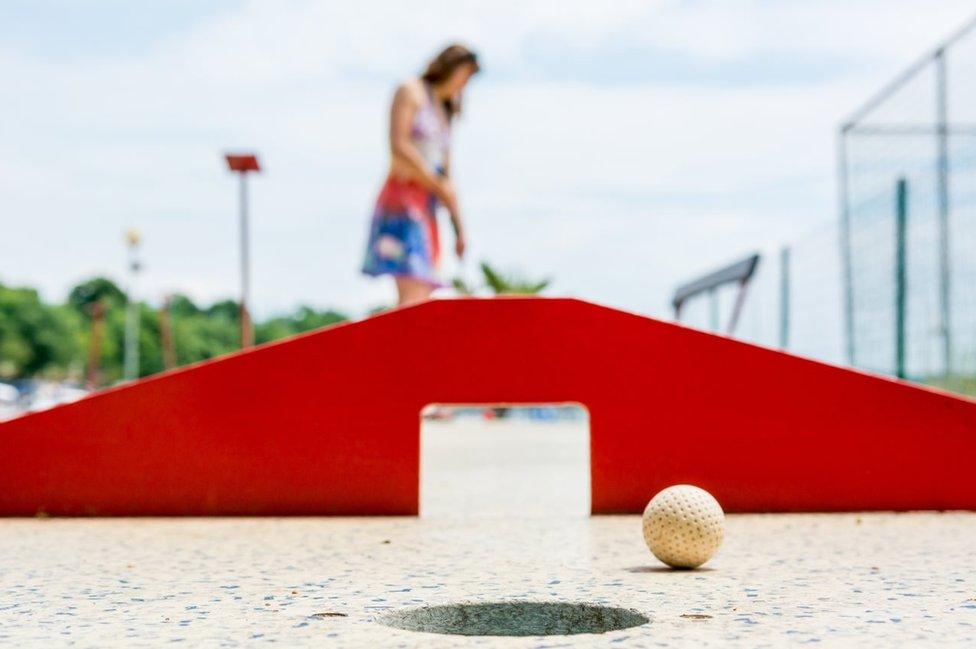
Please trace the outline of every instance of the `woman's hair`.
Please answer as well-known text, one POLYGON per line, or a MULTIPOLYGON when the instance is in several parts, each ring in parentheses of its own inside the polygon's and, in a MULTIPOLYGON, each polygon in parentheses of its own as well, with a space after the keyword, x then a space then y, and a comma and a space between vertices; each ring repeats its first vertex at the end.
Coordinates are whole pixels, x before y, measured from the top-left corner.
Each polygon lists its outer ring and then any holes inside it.
MULTIPOLYGON (((476 54, 468 48, 460 44, 455 43, 448 46, 439 53, 435 58, 430 61, 421 77, 423 81, 432 86, 437 85, 447 80, 461 65, 472 65, 474 74, 480 70, 476 54)), ((453 118, 461 112, 461 96, 454 97, 444 100, 443 104, 449 118, 453 118)))

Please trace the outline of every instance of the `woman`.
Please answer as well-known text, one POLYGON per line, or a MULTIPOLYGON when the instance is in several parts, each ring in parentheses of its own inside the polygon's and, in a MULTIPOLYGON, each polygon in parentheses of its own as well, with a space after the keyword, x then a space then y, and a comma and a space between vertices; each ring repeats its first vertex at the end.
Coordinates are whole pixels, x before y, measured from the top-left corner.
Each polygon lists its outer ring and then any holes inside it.
POLYGON ((379 195, 373 216, 363 272, 371 276, 390 275, 396 280, 399 306, 427 300, 433 291, 442 285, 437 275, 440 247, 435 212, 439 203, 449 212, 455 235, 455 252, 462 259, 465 248, 465 238, 455 190, 450 178, 449 146, 452 122, 460 113, 462 92, 470 77, 479 71, 476 55, 464 46, 455 44, 446 48, 431 61, 420 78, 408 81, 397 88, 392 105, 390 127, 391 164, 388 177, 379 195))

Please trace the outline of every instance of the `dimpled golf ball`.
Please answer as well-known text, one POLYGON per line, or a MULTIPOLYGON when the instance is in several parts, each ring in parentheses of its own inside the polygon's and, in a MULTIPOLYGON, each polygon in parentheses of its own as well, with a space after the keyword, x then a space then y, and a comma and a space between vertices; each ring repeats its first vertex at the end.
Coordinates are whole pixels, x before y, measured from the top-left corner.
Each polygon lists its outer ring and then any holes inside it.
POLYGON ((709 560, 721 544, 724 534, 724 512, 715 498, 705 490, 691 485, 675 485, 661 491, 651 499, 643 513, 643 536, 650 551, 663 563, 676 568, 696 568, 709 560))

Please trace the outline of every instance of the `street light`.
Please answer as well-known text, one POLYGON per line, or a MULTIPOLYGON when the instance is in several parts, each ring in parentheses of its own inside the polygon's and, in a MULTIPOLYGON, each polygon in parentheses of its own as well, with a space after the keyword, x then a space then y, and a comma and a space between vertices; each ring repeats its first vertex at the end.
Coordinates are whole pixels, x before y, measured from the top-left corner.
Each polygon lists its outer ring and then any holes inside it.
POLYGON ((139 374, 139 306, 136 298, 137 276, 142 267, 139 257, 140 234, 136 229, 131 229, 124 235, 129 255, 129 282, 127 300, 127 308, 125 330, 124 363, 124 379, 128 381, 135 380, 139 374))
POLYGON ((249 297, 249 259, 248 214, 247 175, 251 172, 259 172, 260 168, 256 155, 252 154, 226 154, 225 158, 229 169, 239 175, 240 181, 240 203, 241 287, 240 310, 241 347, 245 348, 253 345, 253 330, 247 305, 249 297))

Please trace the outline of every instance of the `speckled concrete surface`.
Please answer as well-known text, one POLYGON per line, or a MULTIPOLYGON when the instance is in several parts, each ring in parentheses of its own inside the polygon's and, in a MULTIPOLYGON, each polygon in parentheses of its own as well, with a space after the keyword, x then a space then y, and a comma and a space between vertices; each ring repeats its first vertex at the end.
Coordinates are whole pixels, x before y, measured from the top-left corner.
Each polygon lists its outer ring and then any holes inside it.
POLYGON ((424 519, 98 519, 0 520, 0 646, 155 646, 178 642, 193 646, 238 646, 273 642, 285 646, 511 646, 515 647, 612 646, 770 646, 797 643, 879 646, 976 646, 976 514, 960 513, 729 516, 725 543, 706 568, 689 573, 666 570, 649 554, 642 540, 640 517, 517 516, 436 516, 424 519), (520 599, 598 603, 636 609, 651 619, 646 625, 601 635, 504 638, 445 636, 396 630, 375 623, 379 615, 408 607, 459 602, 520 599))

